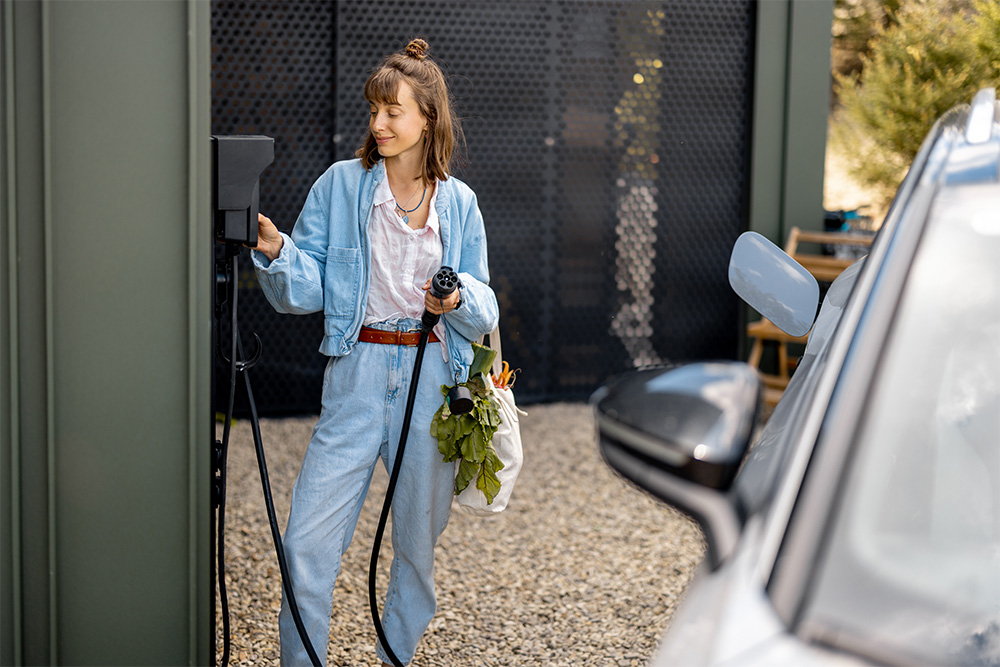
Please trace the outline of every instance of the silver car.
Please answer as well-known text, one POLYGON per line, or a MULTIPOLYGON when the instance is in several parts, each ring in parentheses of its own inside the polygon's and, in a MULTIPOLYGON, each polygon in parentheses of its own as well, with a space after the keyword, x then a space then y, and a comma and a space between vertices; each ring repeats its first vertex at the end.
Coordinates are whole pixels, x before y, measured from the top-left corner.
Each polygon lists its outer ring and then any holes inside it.
MULTIPOLYGON (((708 552, 660 648, 654 665, 1000 664, 1000 105, 992 88, 941 118, 922 146, 867 256, 846 270, 829 289, 812 329, 805 352, 784 394, 763 428, 759 428, 760 383, 755 370, 736 362, 697 363, 668 370, 639 371, 603 387, 593 397, 602 453, 609 465, 636 484, 696 518, 705 533, 708 552)), ((736 290, 776 324, 805 317, 807 329, 815 311, 790 259, 752 235, 738 242, 729 274, 736 290)))

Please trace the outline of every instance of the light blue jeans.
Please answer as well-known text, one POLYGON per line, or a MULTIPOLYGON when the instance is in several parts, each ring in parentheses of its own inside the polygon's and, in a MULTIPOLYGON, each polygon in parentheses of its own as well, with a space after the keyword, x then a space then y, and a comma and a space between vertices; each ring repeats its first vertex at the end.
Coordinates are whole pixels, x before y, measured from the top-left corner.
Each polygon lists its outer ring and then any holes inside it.
MULTIPOLYGON (((325 371, 321 411, 293 491, 284 545, 299 610, 315 650, 325 665, 334 586, 341 567, 341 557, 350 544, 377 460, 381 458, 388 471, 394 466, 417 347, 359 342, 348 356, 331 358, 325 371)), ((444 400, 439 387, 453 384, 438 343, 426 345, 407 443, 391 509, 393 558, 382 617, 387 639, 395 655, 406 664, 411 661, 418 642, 435 613, 434 550, 436 542, 448 522, 453 495, 454 463, 445 464, 429 429, 431 419, 444 400)), ((310 665, 309 659, 298 634, 284 592, 279 619, 282 665, 310 665)), ((419 323, 409 319, 397 325, 377 327, 404 330, 419 328, 419 323)), ((391 662, 376 641, 376 653, 383 662, 391 662)))

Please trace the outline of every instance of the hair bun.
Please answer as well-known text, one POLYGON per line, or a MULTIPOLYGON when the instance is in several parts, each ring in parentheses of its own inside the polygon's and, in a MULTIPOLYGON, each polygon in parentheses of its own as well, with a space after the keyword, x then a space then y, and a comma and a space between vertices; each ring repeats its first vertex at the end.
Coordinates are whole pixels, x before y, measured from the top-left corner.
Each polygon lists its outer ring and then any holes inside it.
POLYGON ((426 57, 426 52, 429 48, 428 44, 424 39, 416 38, 409 42, 405 49, 406 56, 422 60, 426 57))

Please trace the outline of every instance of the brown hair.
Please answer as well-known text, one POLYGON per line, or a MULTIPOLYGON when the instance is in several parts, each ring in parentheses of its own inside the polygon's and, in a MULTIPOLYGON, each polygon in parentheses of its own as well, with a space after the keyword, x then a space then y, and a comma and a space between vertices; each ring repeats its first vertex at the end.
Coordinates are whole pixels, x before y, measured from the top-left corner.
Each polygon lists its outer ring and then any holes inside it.
MULTIPOLYGON (((424 141, 422 176, 424 182, 429 184, 433 179, 446 180, 458 140, 462 138, 461 125, 453 110, 451 98, 444 75, 438 65, 426 55, 429 48, 425 40, 418 38, 411 40, 403 51, 388 55, 372 73, 367 80, 364 89, 364 97, 369 103, 397 104, 400 83, 404 81, 409 85, 421 112, 428 121, 428 138, 424 141)), ((363 144, 356 152, 356 157, 360 158, 364 167, 368 170, 381 159, 377 149, 377 145, 369 127, 363 139, 363 144)))

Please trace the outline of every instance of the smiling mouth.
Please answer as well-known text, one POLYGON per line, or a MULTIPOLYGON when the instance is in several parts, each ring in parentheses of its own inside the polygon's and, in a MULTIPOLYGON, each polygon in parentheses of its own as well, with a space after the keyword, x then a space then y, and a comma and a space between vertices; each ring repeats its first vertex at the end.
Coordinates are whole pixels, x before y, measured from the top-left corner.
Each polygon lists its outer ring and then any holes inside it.
POLYGON ((375 140, 377 144, 381 145, 386 143, 392 138, 390 137, 375 137, 375 140))

